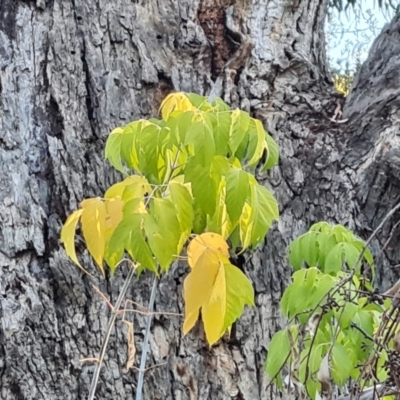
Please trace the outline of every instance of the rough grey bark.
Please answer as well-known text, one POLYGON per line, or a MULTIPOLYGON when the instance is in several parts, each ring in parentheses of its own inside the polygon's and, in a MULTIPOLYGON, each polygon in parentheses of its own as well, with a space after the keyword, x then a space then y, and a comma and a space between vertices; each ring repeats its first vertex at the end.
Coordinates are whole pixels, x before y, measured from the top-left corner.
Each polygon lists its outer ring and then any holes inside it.
MULTIPOLYGON (((190 91, 207 95, 216 80, 215 91, 234 107, 240 106, 262 120, 281 148, 281 165, 260 179, 272 188, 281 206, 281 220, 268 236, 264 247, 248 258, 243 267, 255 286, 257 308, 249 309, 234 327, 231 337, 209 350, 200 328, 182 338, 180 317, 155 317, 152 328, 150 365, 167 363, 146 372, 144 399, 189 400, 265 399, 277 397, 266 390, 268 380, 263 370, 268 342, 280 321, 278 301, 291 273, 284 256, 288 242, 318 220, 344 223, 365 238, 398 200, 400 193, 399 112, 400 15, 382 31, 363 67, 345 107, 346 124, 330 123, 336 104, 326 67, 323 28, 327 0, 111 0, 3 0, 0 4, 0 268, 1 321, 0 338, 1 399, 85 399, 94 365, 78 362, 83 357, 97 357, 110 311, 91 286, 93 282, 114 302, 127 271, 123 267, 115 278, 87 278, 67 259, 59 241, 60 226, 83 198, 99 195, 120 177, 103 161, 103 147, 110 130, 140 117, 154 116, 164 96, 172 91, 190 91), (251 42, 250 51, 242 44, 251 42)), ((136 371, 124 372, 126 359, 125 326, 119 321, 112 336, 96 399, 131 399, 135 395, 136 371)), ((157 311, 182 312, 182 282, 186 269, 176 265, 160 282, 156 302, 157 311)), ((399 263, 400 251, 396 245, 400 230, 395 228, 390 245, 379 259, 378 285, 385 288, 396 276, 393 266, 399 263)), ((145 275, 131 289, 128 298, 147 305, 151 278, 145 275)), ((391 219, 373 244, 376 254, 388 237, 398 218, 391 219)), ((145 325, 144 318, 129 316, 135 321, 138 354, 145 325)), ((85 265, 91 261, 79 243, 85 265)))

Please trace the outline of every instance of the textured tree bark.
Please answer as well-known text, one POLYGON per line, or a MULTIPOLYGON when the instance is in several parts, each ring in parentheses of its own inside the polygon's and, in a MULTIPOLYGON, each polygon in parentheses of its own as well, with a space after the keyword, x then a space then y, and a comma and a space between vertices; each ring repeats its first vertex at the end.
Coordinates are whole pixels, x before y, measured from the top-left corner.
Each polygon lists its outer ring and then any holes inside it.
MULTIPOLYGON (((281 208, 281 219, 268 236, 264 246, 248 257, 243 267, 255 286, 257 308, 247 310, 233 330, 231 337, 209 350, 200 326, 184 338, 181 333, 181 318, 171 316, 154 318, 147 366, 166 363, 146 372, 143 399, 173 400, 275 399, 279 396, 266 389, 268 381, 263 369, 269 341, 280 322, 278 302, 291 274, 285 258, 287 243, 319 219, 342 223, 366 238, 400 197, 400 74, 400 15, 383 29, 359 75, 344 108, 344 124, 329 121, 337 105, 327 71, 323 29, 327 0, 35 0, 3 0, 0 4, 0 302, 1 306, 0 353, 1 399, 86 399, 94 364, 78 362, 81 358, 98 356, 109 314, 108 307, 92 287, 93 282, 115 302, 127 270, 123 267, 115 278, 87 278, 67 259, 59 241, 60 226, 83 198, 99 195, 120 177, 103 161, 103 146, 110 130, 140 117, 155 116, 162 99, 171 91, 189 91, 207 95, 211 89, 234 107, 240 106, 262 120, 281 148, 281 162, 273 171, 259 178, 274 191, 281 208)), ((134 398, 137 371, 123 371, 127 358, 125 325, 119 320, 114 330, 98 387, 97 399, 130 399, 134 398)), ((372 245, 376 255, 389 237, 390 243, 378 259, 378 285, 385 289, 397 276, 394 266, 399 263, 400 251, 396 244, 400 235, 396 216, 389 221, 372 245)), ((182 313, 182 282, 187 269, 177 264, 159 283, 155 310, 182 313)), ((144 274, 129 292, 128 298, 147 306, 152 278, 144 274)), ((145 325, 144 317, 128 315, 135 324, 135 336, 139 357, 145 325)), ((82 244, 78 245, 86 266, 91 262, 82 244)))

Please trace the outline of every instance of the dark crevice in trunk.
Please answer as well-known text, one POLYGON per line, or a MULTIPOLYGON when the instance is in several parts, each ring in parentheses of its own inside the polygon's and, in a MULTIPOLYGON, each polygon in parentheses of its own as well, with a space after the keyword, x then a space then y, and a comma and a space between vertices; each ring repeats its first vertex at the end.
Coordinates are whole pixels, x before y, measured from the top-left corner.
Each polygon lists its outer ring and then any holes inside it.
POLYGON ((94 106, 92 102, 90 83, 90 74, 88 64, 86 58, 86 48, 85 43, 83 38, 82 43, 81 58, 83 70, 85 77, 84 81, 87 93, 86 98, 86 105, 88 118, 92 133, 94 139, 97 137, 94 125, 95 120, 94 115, 94 106))
MULTIPOLYGON (((197 16, 199 23, 211 45, 211 71, 212 79, 216 79, 221 72, 224 66, 238 47, 238 45, 228 38, 227 31, 225 24, 225 14, 228 7, 235 2, 232 0, 222 0, 222 3, 208 0, 203 0, 203 1, 199 8, 198 16, 197 16)), ((231 39, 236 33, 230 32, 231 39)))

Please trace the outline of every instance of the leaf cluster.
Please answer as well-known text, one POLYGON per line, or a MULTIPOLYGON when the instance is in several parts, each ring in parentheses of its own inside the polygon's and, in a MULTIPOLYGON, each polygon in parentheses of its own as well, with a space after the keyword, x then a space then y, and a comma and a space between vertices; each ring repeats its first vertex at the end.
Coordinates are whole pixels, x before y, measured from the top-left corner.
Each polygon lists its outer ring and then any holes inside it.
POLYGON ((104 275, 104 262, 113 274, 126 253, 140 266, 139 271, 149 270, 157 274, 168 271, 171 263, 179 257, 190 238, 195 238, 190 242, 189 249, 199 249, 204 240, 207 245, 201 256, 189 261, 191 271, 185 282, 186 317, 183 332, 189 331, 197 320, 200 308, 209 344, 215 343, 241 314, 245 304, 254 304, 254 294, 250 283, 243 273, 229 263, 228 240, 234 252, 239 246, 242 250, 261 243, 273 221, 278 218, 278 205, 270 191, 258 184, 253 174, 260 162, 262 171, 271 168, 278 162, 278 150, 275 142, 258 121, 239 109, 231 110, 220 98, 209 103, 206 98, 194 94, 172 93, 161 104, 161 119, 138 120, 113 130, 106 143, 105 156, 112 166, 125 176, 124 180, 110 187, 102 198, 86 199, 81 204, 81 208, 70 215, 63 228, 61 238, 67 253, 76 264, 81 267, 75 251, 75 232, 79 223, 89 252, 104 275), (226 243, 224 252, 217 251, 222 242, 226 243))
POLYGON ((322 222, 312 226, 309 231, 292 242, 289 249, 289 260, 295 270, 291 283, 285 291, 280 303, 282 312, 289 322, 288 327, 277 332, 273 337, 269 346, 268 356, 265 368, 270 378, 282 388, 283 384, 283 371, 287 369, 286 381, 301 397, 305 394, 312 399, 316 399, 321 394, 323 385, 330 385, 331 379, 337 386, 342 387, 350 380, 357 382, 359 387, 373 383, 376 378, 383 382, 387 377, 387 371, 384 367, 390 352, 388 347, 377 342, 374 335, 382 324, 384 314, 391 304, 388 300, 377 304, 370 301, 372 290, 371 282, 363 274, 362 268, 373 270, 373 257, 361 239, 341 225, 332 225, 322 222), (369 365, 376 370, 376 377, 362 373, 362 365, 369 365))

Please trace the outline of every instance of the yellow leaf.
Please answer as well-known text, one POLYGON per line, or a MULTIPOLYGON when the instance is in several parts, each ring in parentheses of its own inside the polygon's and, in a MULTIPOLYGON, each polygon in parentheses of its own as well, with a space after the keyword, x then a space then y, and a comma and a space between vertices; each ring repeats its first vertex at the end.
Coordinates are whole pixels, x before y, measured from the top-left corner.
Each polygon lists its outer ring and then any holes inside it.
POLYGON ((182 92, 178 92, 176 93, 172 93, 167 96, 163 101, 160 107, 161 112, 163 120, 167 121, 172 112, 177 111, 185 112, 186 111, 191 111, 198 110, 192 104, 185 94, 182 92))
POLYGON ((211 345, 218 341, 224 332, 223 331, 224 321, 226 313, 226 284, 224 264, 220 261, 218 270, 210 296, 209 301, 204 303, 202 310, 202 318, 208 343, 211 345))
POLYGON ((184 282, 185 318, 183 329, 184 335, 191 330, 198 319, 200 308, 207 340, 210 346, 217 342, 232 325, 242 313, 245 305, 254 305, 254 291, 250 282, 243 272, 231 264, 226 260, 226 256, 213 249, 209 249, 200 255, 195 265, 187 277, 184 282))
POLYGON ((193 268, 190 274, 186 278, 184 282, 185 314, 185 320, 183 326, 183 333, 185 334, 191 330, 198 319, 200 308, 210 299, 212 287, 219 269, 219 265, 218 254, 214 251, 209 251, 207 252, 203 252, 199 258, 200 262, 198 268, 193 268))
POLYGON ((70 215, 63 226, 61 233, 61 241, 64 245, 67 254, 75 264, 76 264, 86 273, 88 272, 82 267, 77 258, 76 254, 74 241, 76 228, 78 222, 83 210, 77 210, 70 215))
POLYGON ((104 276, 103 260, 105 245, 105 229, 106 211, 104 202, 99 198, 95 198, 93 199, 88 199, 81 202, 82 212, 81 221, 83 234, 88 250, 97 264, 104 276))
POLYGON ((216 233, 208 232, 203 234, 196 236, 190 243, 187 250, 188 260, 189 265, 192 269, 196 265, 199 259, 203 254, 211 252, 211 253, 218 252, 221 258, 229 258, 229 253, 227 244, 222 236, 216 233))

